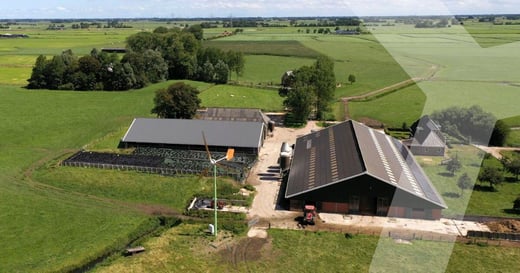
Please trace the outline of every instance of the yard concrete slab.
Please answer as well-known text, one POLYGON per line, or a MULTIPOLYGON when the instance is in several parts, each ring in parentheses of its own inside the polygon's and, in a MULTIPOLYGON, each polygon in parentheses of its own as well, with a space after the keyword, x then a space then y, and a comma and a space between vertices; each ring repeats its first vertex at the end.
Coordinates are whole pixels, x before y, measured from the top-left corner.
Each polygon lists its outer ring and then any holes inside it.
POLYGON ((486 225, 477 222, 456 220, 442 218, 439 220, 434 220, 412 219, 387 217, 352 215, 347 215, 327 213, 319 213, 319 218, 325 223, 350 226, 363 228, 364 227, 388 229, 400 231, 408 231, 431 232, 441 234, 459 236, 466 236, 468 230, 485 231, 489 231, 489 229, 486 225))

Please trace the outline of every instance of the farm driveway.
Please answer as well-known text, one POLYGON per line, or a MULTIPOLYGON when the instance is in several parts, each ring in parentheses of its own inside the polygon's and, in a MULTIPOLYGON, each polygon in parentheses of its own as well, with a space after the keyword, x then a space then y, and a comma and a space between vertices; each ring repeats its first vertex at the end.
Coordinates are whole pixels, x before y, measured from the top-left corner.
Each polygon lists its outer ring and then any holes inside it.
MULTIPOLYGON (((258 162, 252 170, 247 182, 255 186, 257 192, 251 208, 248 213, 248 217, 250 221, 263 223, 263 227, 267 223, 272 227, 280 228, 297 229, 301 228, 294 219, 302 214, 297 212, 288 211, 278 205, 278 200, 284 193, 280 191, 281 182, 280 180, 278 160, 281 146, 284 141, 292 145, 298 136, 304 135, 310 133, 314 129, 320 129, 314 121, 310 121, 305 128, 297 128, 299 129, 280 127, 276 128, 273 135, 267 138, 261 151, 258 162)), ((465 235, 468 229, 487 231, 487 227, 478 223, 445 219, 438 221, 434 221, 410 219, 400 219, 383 217, 350 215, 346 217, 340 214, 332 214, 320 213, 321 222, 326 225, 338 225, 354 227, 361 227, 366 229, 375 228, 387 228, 401 230, 431 232, 450 235, 465 235)), ((265 238, 266 234, 264 228, 255 227, 251 229, 249 233, 249 237, 258 237, 265 238)))
POLYGON ((501 151, 520 151, 520 148, 510 147, 491 147, 480 145, 473 145, 476 147, 481 150, 491 154, 494 157, 500 160, 502 157, 501 151))
POLYGON ((269 222, 286 223, 287 225, 296 226, 294 219, 300 214, 296 212, 291 212, 277 206, 278 196, 284 194, 279 192, 281 183, 280 179, 278 159, 282 143, 294 144, 297 137, 311 132, 311 130, 319 128, 314 121, 309 121, 305 128, 293 128, 279 127, 275 128, 273 135, 267 138, 261 150, 258 162, 252 170, 247 182, 255 186, 257 192, 251 208, 249 211, 249 219, 265 220, 269 222))

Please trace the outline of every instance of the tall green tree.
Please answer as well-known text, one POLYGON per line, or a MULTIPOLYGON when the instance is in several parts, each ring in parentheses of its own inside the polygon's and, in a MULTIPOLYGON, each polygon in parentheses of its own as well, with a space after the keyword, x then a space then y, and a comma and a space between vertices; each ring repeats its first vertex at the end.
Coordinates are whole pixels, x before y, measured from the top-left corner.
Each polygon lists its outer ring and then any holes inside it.
POLYGON ((315 75, 314 82, 316 97, 316 115, 318 119, 322 119, 325 111, 330 110, 330 103, 333 101, 335 92, 336 82, 334 70, 334 61, 330 58, 326 56, 321 56, 317 58, 317 59, 313 67, 315 71, 315 75))
POLYGON ((482 182, 488 182, 490 186, 490 188, 494 190, 496 186, 502 183, 504 179, 504 176, 502 171, 495 167, 484 167, 480 172, 478 176, 478 180, 482 182))
POLYGON ((37 89, 46 88, 47 86, 47 81, 45 73, 48 62, 47 58, 43 55, 39 55, 33 68, 31 76, 28 80, 28 84, 27 88, 32 89, 37 89))
POLYGON ((154 107, 151 112, 158 115, 158 117, 163 118, 186 119, 190 119, 194 117, 198 108, 200 107, 200 100, 198 97, 199 91, 194 87, 187 85, 182 82, 178 82, 169 86, 168 88, 158 90, 154 98, 154 107))
MULTIPOLYGON (((245 61, 243 53, 238 51, 231 51, 231 50, 226 53, 226 62, 228 65, 230 72, 234 72, 236 75, 237 79, 243 72, 245 64, 245 61)), ((230 78, 231 77, 231 73, 229 73, 230 78)))
POLYGON ((214 79, 215 83, 223 84, 227 83, 229 71, 228 65, 223 61, 221 60, 220 59, 214 67, 214 72, 215 74, 214 79))
POLYGON ((185 29, 185 31, 190 33, 194 35, 194 37, 198 40, 203 40, 204 37, 203 33, 203 29, 201 25, 199 24, 194 24, 185 29))
POLYGON ((298 123, 306 123, 308 117, 311 112, 311 107, 314 101, 314 94, 309 86, 302 86, 296 88, 292 90, 288 93, 286 98, 284 101, 284 105, 289 108, 292 114, 294 121, 298 123))

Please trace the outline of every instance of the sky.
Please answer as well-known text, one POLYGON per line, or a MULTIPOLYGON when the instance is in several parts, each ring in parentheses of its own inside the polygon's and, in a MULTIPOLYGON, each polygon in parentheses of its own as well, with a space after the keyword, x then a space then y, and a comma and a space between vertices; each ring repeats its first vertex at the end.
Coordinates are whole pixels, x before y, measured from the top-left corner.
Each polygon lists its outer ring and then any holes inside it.
POLYGON ((443 15, 466 14, 511 14, 520 13, 519 0, 361 0, 295 0, 289 1, 273 0, 143 0, 17 0, 0 2, 0 19, 85 18, 147 18, 156 17, 160 18, 227 17, 283 17, 306 16, 380 16, 403 15, 443 15))

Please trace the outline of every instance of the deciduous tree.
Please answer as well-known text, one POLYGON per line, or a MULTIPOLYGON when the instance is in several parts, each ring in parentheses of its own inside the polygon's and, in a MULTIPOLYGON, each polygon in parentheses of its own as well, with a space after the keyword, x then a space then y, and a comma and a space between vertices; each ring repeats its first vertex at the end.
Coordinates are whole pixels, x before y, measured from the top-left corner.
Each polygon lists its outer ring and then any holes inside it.
POLYGON ((451 174, 453 176, 455 172, 456 172, 462 168, 462 164, 461 163, 458 159, 459 158, 455 157, 447 163, 446 168, 451 174))
POLYGON ((478 178, 479 181, 484 182, 488 182, 491 188, 495 190, 495 186, 500 184, 503 182, 504 178, 503 172, 497 168, 493 167, 484 167, 480 172, 478 178))
POLYGON ((473 186, 472 180, 471 179, 467 173, 464 173, 464 174, 460 176, 457 182, 457 186, 461 189, 461 196, 463 196, 464 190, 469 189, 473 186))
POLYGON ((190 119, 194 117, 201 101, 198 97, 199 91, 194 87, 187 85, 182 82, 179 82, 169 86, 167 89, 161 89, 157 91, 154 100, 154 107, 151 112, 158 115, 158 117, 163 118, 190 119))
POLYGON ((351 85, 355 82, 356 82, 356 76, 352 74, 351 73, 348 77, 348 81, 349 81, 351 85))
POLYGON ((284 101, 284 105, 289 108, 293 116, 295 122, 300 123, 306 123, 308 117, 311 111, 311 107, 313 103, 314 99, 314 94, 309 86, 305 87, 302 86, 292 90, 287 94, 287 98, 284 101))

